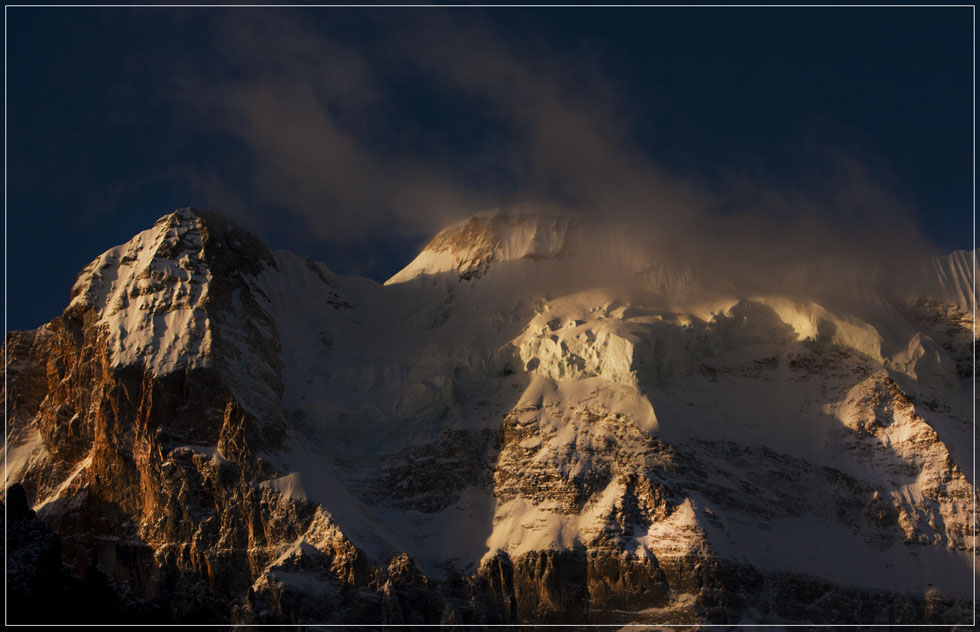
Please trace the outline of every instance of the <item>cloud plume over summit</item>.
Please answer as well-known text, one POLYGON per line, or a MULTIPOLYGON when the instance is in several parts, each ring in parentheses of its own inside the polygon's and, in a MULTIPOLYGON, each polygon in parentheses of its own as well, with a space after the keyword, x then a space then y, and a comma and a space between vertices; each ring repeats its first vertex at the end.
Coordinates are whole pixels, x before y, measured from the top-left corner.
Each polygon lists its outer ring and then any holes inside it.
POLYGON ((60 301, 40 295, 35 287, 67 286, 92 255, 123 241, 170 209, 191 206, 219 211, 276 247, 307 253, 341 271, 385 279, 405 265, 440 228, 476 212, 516 202, 552 203, 609 221, 630 223, 663 257, 682 258, 730 272, 738 262, 752 275, 799 260, 853 256, 875 259, 922 248, 921 231, 944 252, 972 244, 971 31, 963 9, 564 8, 326 7, 21 8, 8 15, 9 211, 10 261, 33 259, 55 243, 61 256, 38 262, 9 280, 15 327, 37 326, 60 311, 60 301))
MULTIPOLYGON (((217 132, 241 151, 240 160, 191 173, 209 206, 235 213, 270 207, 292 216, 300 230, 327 242, 370 240, 384 233, 421 241, 452 221, 486 208, 519 200, 543 200, 641 227, 651 246, 670 258, 752 270, 814 258, 857 256, 867 259, 925 247, 915 228, 914 209, 874 154, 812 140, 785 152, 797 170, 787 179, 758 164, 747 147, 744 161, 687 169, 668 168, 669 156, 637 140, 637 128, 670 124, 634 107, 598 44, 571 50, 551 45, 546 38, 530 40, 463 13, 414 12, 371 14, 371 38, 349 38, 328 24, 310 24, 302 12, 272 14, 244 12, 215 23, 217 63, 206 69, 177 66, 172 83, 188 125, 217 132), (224 170, 243 169, 246 178, 224 170)), ((259 231, 280 218, 258 214, 244 222, 259 231)))

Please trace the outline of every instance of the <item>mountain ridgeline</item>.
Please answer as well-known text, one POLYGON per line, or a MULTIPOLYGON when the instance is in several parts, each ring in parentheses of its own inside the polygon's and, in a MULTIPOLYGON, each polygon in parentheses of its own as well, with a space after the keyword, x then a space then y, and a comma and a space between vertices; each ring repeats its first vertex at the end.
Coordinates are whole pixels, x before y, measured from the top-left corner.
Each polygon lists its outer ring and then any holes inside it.
POLYGON ((908 260, 900 268, 855 270, 832 300, 793 283, 747 285, 732 279, 708 278, 691 262, 665 261, 638 242, 629 226, 610 226, 551 207, 515 206, 482 213, 442 230, 414 261, 384 284, 334 273, 324 264, 283 251, 271 252, 256 238, 213 213, 182 208, 97 258, 80 272, 64 314, 33 331, 9 331, 5 337, 7 593, 11 623, 122 622, 324 624, 722 623, 961 624, 971 622, 976 567, 973 469, 975 252, 908 260), (51 609, 52 599, 89 606, 51 609))

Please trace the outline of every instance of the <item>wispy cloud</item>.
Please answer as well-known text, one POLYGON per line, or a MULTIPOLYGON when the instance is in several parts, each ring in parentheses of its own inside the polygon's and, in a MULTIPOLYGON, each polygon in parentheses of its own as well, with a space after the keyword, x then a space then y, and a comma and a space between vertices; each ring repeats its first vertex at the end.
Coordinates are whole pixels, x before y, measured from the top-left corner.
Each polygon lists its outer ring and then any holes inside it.
MULTIPOLYGON (((276 208, 303 230, 327 242, 368 240, 382 234, 424 238, 455 218, 519 198, 552 201, 640 226, 648 247, 675 261, 692 261, 707 270, 758 277, 779 266, 828 257, 844 260, 893 256, 923 247, 908 207, 878 164, 840 148, 811 142, 791 156, 807 165, 806 176, 789 181, 738 164, 712 171, 678 174, 658 164, 650 147, 632 141, 638 113, 602 66, 601 51, 556 51, 545 42, 513 41, 498 27, 460 12, 404 12, 370 21, 371 41, 351 37, 305 20, 306 12, 226 13, 214 26, 217 62, 210 68, 177 67, 171 86, 188 125, 230 137, 242 152, 235 177, 227 177, 220 165, 189 170, 204 198, 214 207, 276 208), (429 102, 485 131, 477 143, 443 143, 412 119, 420 104, 407 105, 406 90, 425 93, 429 102)), ((259 228, 272 217, 265 212, 249 220, 259 228)))

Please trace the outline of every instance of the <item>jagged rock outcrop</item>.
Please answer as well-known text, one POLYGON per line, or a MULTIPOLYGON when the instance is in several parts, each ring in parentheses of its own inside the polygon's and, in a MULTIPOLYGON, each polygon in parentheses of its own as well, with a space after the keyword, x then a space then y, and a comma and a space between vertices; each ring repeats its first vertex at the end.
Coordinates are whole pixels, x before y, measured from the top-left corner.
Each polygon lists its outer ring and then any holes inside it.
POLYGON ((311 518, 299 512, 275 510, 279 496, 256 489, 252 481, 265 470, 257 451, 277 448, 285 428, 279 402, 281 365, 274 328, 240 279, 272 256, 255 239, 216 216, 183 210, 169 216, 125 246, 111 250, 83 270, 64 315, 33 333, 15 333, 8 339, 10 388, 15 403, 9 418, 8 442, 19 441, 23 458, 13 464, 41 518, 61 536, 61 556, 71 572, 80 575, 94 564, 116 584, 121 598, 140 603, 165 603, 177 619, 227 621, 229 607, 250 584, 251 565, 262 565, 277 554, 276 543, 293 540, 311 518))
MULTIPOLYGON (((24 622, 67 622, 39 606, 47 599, 92 600, 104 605, 102 622, 445 624, 575 623, 961 623, 971 620, 975 487, 969 478, 973 325, 964 309, 963 256, 953 257, 936 291, 846 312, 829 310, 805 296, 742 294, 703 287, 681 266, 615 250, 615 234, 583 236, 583 218, 522 207, 480 215, 440 233, 416 261, 385 285, 335 274, 322 264, 276 251, 215 214, 184 208, 93 261, 79 276, 64 314, 33 331, 6 334, 8 576, 24 622), (619 260, 616 279, 635 278, 635 286, 600 287, 601 274, 569 275, 586 268, 597 249, 619 260)), ((916 283, 929 289, 928 265, 916 283)))

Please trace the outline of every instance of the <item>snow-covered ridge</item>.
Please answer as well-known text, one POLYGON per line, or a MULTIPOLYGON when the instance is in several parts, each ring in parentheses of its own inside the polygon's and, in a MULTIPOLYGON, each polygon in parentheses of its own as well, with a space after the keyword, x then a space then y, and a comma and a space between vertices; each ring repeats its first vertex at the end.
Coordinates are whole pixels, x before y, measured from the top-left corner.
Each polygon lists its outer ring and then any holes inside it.
POLYGON ((977 304, 977 297, 975 273, 975 263, 978 251, 959 250, 947 254, 930 257, 912 263, 902 277, 891 280, 900 296, 910 299, 928 298, 944 304, 951 304, 968 313, 972 312, 977 304))
MULTIPOLYGON (((966 577, 971 571, 963 520, 972 492, 963 472, 968 396, 949 350, 967 346, 942 338, 943 320, 932 331, 918 330, 891 304, 859 314, 800 292, 777 295, 696 286, 691 274, 624 245, 624 232, 552 208, 514 207, 480 214, 440 232, 420 256, 385 285, 332 273, 326 266, 283 251, 270 255, 208 215, 183 208, 95 260, 80 275, 69 307, 104 326, 114 365, 141 365, 160 375, 183 367, 216 366, 240 406, 261 422, 281 419, 289 434, 283 449, 262 454, 276 475, 256 483, 264 492, 318 505, 318 515, 377 562, 405 552, 433 577, 447 561, 472 569, 496 555, 617 544, 627 557, 719 556, 779 572, 812 572, 845 584, 918 590, 927 579, 952 594, 959 589, 935 560, 966 577), (860 515, 843 522, 827 491, 837 493, 842 508, 875 511, 879 525, 860 515), (851 577, 850 560, 837 549, 860 555, 867 575, 851 577), (485 449, 497 432, 501 439, 500 458, 487 458, 485 449), (824 469, 848 475, 835 491, 824 469), (902 569, 893 583, 885 563, 902 569), (807 534, 809 548, 797 546, 800 533, 807 534), (824 565, 813 569, 813 551, 824 565)), ((954 254, 923 265, 907 296, 960 305, 975 300, 970 253, 954 254)), ((304 555, 326 545, 306 534, 273 562, 256 590, 299 570, 304 555)), ((28 432, 10 452, 15 475, 47 454, 28 432)), ((221 457, 215 446, 199 450, 221 457)))
POLYGON ((168 373, 179 367, 191 368, 208 365, 212 336, 211 324, 205 310, 211 274, 204 257, 202 238, 203 222, 192 210, 185 208, 159 219, 151 229, 142 232, 126 243, 106 251, 83 269, 72 289, 72 299, 66 312, 90 308, 98 313, 98 322, 104 327, 114 366, 142 365, 158 374, 168 373))
POLYGON ((525 258, 534 260, 559 257, 568 253, 570 234, 577 226, 580 217, 556 207, 524 204, 484 211, 440 231, 408 266, 388 280, 386 284, 400 283, 420 276, 455 271, 462 280, 482 276, 492 263, 525 258))
POLYGON ((682 289, 691 286, 695 280, 691 268, 683 263, 665 261, 637 238, 638 230, 629 224, 603 223, 557 206, 525 203, 488 210, 456 223, 439 232, 413 261, 387 281, 386 285, 405 283, 419 278, 441 275, 448 279, 466 281, 496 276, 498 285, 523 284, 525 288, 551 286, 557 281, 561 287, 574 285, 576 290, 625 283, 660 290, 682 289))

